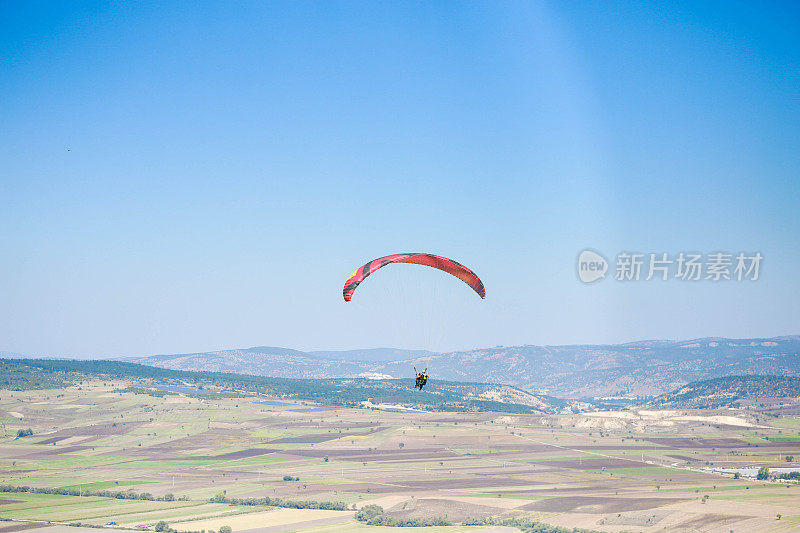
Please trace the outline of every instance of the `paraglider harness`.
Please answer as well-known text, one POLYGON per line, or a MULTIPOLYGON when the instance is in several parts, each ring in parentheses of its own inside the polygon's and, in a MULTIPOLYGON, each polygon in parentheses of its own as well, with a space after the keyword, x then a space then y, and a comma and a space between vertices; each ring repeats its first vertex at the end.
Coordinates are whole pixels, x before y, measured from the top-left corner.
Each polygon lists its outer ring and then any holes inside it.
POLYGON ((415 384, 415 388, 417 388, 421 391, 424 386, 427 382, 428 378, 427 370, 427 366, 423 372, 417 372, 414 366, 414 370, 416 374, 415 384))

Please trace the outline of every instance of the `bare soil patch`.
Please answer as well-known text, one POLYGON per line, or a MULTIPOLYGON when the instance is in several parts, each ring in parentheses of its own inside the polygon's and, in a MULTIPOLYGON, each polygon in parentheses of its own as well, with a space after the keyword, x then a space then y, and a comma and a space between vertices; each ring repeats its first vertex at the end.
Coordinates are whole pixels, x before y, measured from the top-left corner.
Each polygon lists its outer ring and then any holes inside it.
POLYGON ((636 511, 650 509, 670 504, 682 502, 687 500, 675 498, 659 498, 655 497, 645 498, 631 498, 584 496, 570 496, 566 497, 558 497, 531 503, 520 509, 527 510, 553 512, 609 513, 618 513, 628 511, 636 511))
POLYGON ((752 518, 751 516, 733 515, 711 513, 709 514, 705 514, 676 525, 675 528, 680 528, 680 530, 697 530, 711 526, 721 526, 747 519, 752 518))
POLYGON ((65 439, 70 438, 67 436, 57 436, 59 437, 54 437, 40 441, 39 441, 34 444, 49 445, 58 442, 65 439))
POLYGON ((270 443, 318 443, 338 439, 344 436, 343 434, 324 433, 326 434, 312 434, 293 437, 285 437, 270 441, 270 443))
MULTIPOLYGON (((554 451, 554 447, 547 445, 522 442, 512 443, 500 443, 489 440, 484 440, 485 446, 492 449, 516 451, 528 453, 545 453, 554 451)), ((602 449, 610 449, 605 447, 602 449)))
POLYGON ((330 433, 310 434, 293 437, 285 437, 270 441, 272 443, 316 443, 343 438, 356 437, 360 437, 372 435, 387 428, 383 426, 373 427, 369 432, 347 433, 330 433))
POLYGON ((587 459, 571 460, 549 461, 543 462, 548 466, 553 467, 574 469, 581 470, 593 470, 605 468, 609 469, 618 468, 647 467, 653 466, 636 460, 631 460, 604 458, 585 458, 587 459))
POLYGON ((351 516, 343 516, 296 522, 292 524, 289 530, 286 525, 261 527, 254 529, 240 531, 242 533, 283 533, 287 531, 304 530, 308 531, 311 528, 320 528, 326 526, 344 523, 351 520, 351 516))
POLYGON ((529 480, 503 476, 504 477, 487 477, 483 477, 454 479, 434 479, 418 480, 398 481, 397 483, 406 485, 411 488, 416 489, 446 489, 469 488, 519 486, 539 485, 543 483, 529 480))
MULTIPOLYGON (((49 439, 56 439, 60 440, 70 437, 82 436, 95 437, 101 437, 125 434, 143 424, 139 422, 121 422, 114 424, 95 424, 63 429, 49 435, 49 439)), ((37 444, 46 444, 44 441, 37 444)))
POLYGON ((424 453, 426 452, 402 454, 404 453, 379 453, 372 455, 353 456, 341 459, 351 461, 395 462, 401 463, 428 460, 441 460, 454 457, 456 455, 445 451, 437 453, 424 453))
MULTIPOLYGON (((373 483, 350 483, 342 485, 338 485, 338 490, 357 493, 383 494, 404 493, 409 493, 414 490, 409 487, 402 484, 393 485, 373 483)), ((327 485, 325 488, 330 491, 331 485, 327 485)))
MULTIPOLYGON (((350 492, 365 492, 381 494, 388 493, 412 493, 422 490, 428 491, 433 490, 468 489, 490 487, 513 487, 542 485, 543 483, 534 481, 504 477, 495 478, 472 478, 450 479, 392 479, 391 484, 367 483, 350 483, 340 486, 342 490, 346 490, 350 492)), ((318 487, 330 489, 330 485, 318 487)), ((519 490, 520 495, 526 491, 519 490)))
POLYGON ((570 447, 579 450, 584 450, 588 451, 593 450, 636 450, 640 449, 644 451, 645 450, 652 450, 653 446, 649 445, 645 446, 638 445, 634 446, 620 445, 575 445, 570 447))
POLYGON ((221 460, 231 460, 240 459, 265 455, 279 451, 280 450, 274 449, 253 448, 212 456, 196 456, 194 455, 190 456, 172 457, 168 459, 176 459, 221 460))
POLYGON ((701 439, 679 438, 649 438, 648 441, 653 443, 672 448, 712 448, 723 447, 732 448, 747 447, 748 443, 742 440, 734 438, 701 439))
MULTIPOLYGON (((601 486, 566 487, 559 488, 557 489, 552 489, 557 493, 584 492, 594 493, 607 490, 608 486, 601 486)), ((524 489, 526 490, 507 490, 499 491, 506 495, 512 497, 515 495, 531 494, 530 490, 524 489)), ((536 494, 540 494, 550 496, 556 496, 549 490, 545 491, 537 490, 536 494)), ((548 485, 548 483, 542 482, 535 482, 531 481, 529 485, 548 485)))
POLYGON ((9 522, 7 523, 0 524, 0 533, 15 533, 15 532, 48 527, 50 524, 43 522, 27 522, 23 523, 17 522, 9 522))
POLYGON ((779 441, 777 442, 759 443, 759 447, 774 448, 789 449, 793 449, 800 448, 800 441, 779 441))
POLYGON ((437 418, 426 420, 426 423, 441 423, 448 424, 452 423, 457 424, 467 424, 482 423, 491 418, 491 414, 483 417, 477 417, 449 418, 437 418))
POLYGON ((92 448, 90 446, 79 446, 69 446, 55 447, 51 449, 40 452, 38 453, 44 453, 56 455, 71 453, 84 450, 92 448))
POLYGON ((613 515, 604 518, 598 523, 602 525, 611 525, 630 526, 647 527, 654 526, 667 517, 674 513, 674 511, 638 511, 629 513, 613 515))
POLYGON ((286 450, 282 451, 282 455, 289 455, 314 458, 321 458, 328 455, 331 458, 365 457, 371 457, 371 453, 367 456, 364 450, 344 449, 332 449, 300 449, 286 450))
MULTIPOLYGON (((232 430, 209 430, 192 436, 181 438, 161 445, 148 447, 133 447, 124 449, 124 456, 135 456, 154 457, 166 459, 193 459, 190 455, 192 451, 212 447, 235 446, 247 441, 248 433, 244 431, 232 430)), ((105 456, 119 455, 119 451, 110 451, 99 454, 105 456)))
MULTIPOLYGON (((370 452, 366 452, 362 449, 358 450, 321 449, 288 450, 283 453, 290 455, 306 457, 322 457, 327 456, 343 460, 360 462, 369 461, 408 461, 428 459, 440 459, 459 457, 459 455, 449 450, 443 448, 437 449, 428 448, 414 449, 405 448, 394 451, 385 451, 377 450, 370 452)), ((276 443, 280 441, 270 441, 276 443)))
POLYGON ((501 511, 493 507, 445 499, 412 499, 392 507, 387 511, 388 515, 399 519, 445 517, 454 522, 459 522, 467 518, 489 516, 497 514, 501 511))
POLYGON ((118 396, 109 396, 104 395, 96 397, 86 396, 80 399, 80 403, 84 405, 106 405, 119 402, 123 399, 118 396))

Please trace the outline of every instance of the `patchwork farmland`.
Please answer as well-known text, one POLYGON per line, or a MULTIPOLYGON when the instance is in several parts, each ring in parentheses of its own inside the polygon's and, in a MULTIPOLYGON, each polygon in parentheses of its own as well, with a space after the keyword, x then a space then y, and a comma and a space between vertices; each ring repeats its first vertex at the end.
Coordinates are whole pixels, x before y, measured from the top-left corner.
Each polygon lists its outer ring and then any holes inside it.
POLYGON ((131 390, 136 383, 118 380, 88 380, 60 389, 0 391, 0 485, 0 531, 44 530, 54 533, 82 528, 199 531, 220 531, 225 525, 235 531, 385 531, 387 527, 356 520, 356 514, 370 504, 382 507, 384 523, 436 523, 418 531, 518 531, 515 525, 536 524, 601 531, 789 531, 800 527, 800 487, 792 481, 759 480, 731 474, 738 467, 792 468, 800 453, 797 419, 768 417, 752 411, 637 411, 572 414, 438 413, 380 411, 375 409, 327 408, 280 398, 131 390))

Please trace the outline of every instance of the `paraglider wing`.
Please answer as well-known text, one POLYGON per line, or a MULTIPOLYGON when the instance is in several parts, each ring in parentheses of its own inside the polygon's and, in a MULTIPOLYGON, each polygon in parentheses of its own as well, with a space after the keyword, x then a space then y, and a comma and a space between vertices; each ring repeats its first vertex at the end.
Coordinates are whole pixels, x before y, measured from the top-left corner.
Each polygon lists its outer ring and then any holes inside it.
POLYGON ((394 263, 406 263, 417 264, 436 268, 457 277, 472 288, 483 299, 486 295, 484 285, 477 275, 468 268, 453 260, 437 255, 422 253, 402 253, 385 256, 371 261, 356 270, 347 280, 344 285, 343 294, 345 301, 350 301, 356 288, 368 276, 386 265, 394 263))

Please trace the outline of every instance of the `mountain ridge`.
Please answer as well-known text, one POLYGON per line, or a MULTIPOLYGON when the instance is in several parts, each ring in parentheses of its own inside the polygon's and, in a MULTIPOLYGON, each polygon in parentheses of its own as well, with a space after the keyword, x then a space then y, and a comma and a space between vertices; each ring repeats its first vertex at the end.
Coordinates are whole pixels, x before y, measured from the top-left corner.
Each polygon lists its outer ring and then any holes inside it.
POLYGON ((618 344, 505 346, 439 353, 388 348, 357 350, 308 352, 280 347, 256 347, 185 354, 162 355, 133 359, 141 364, 181 370, 230 372, 275 377, 303 378, 364 377, 382 378, 411 376, 414 366, 428 366, 432 378, 459 381, 481 381, 515 386, 529 392, 563 398, 588 398, 608 396, 655 396, 667 393, 689 382, 735 375, 800 375, 800 335, 785 335, 778 337, 760 337, 737 339, 718 337, 707 337, 676 341, 668 340, 646 340, 618 344), (372 352, 375 360, 346 359, 346 356, 363 356, 372 352), (384 360, 393 353, 402 356, 396 360, 384 360))

